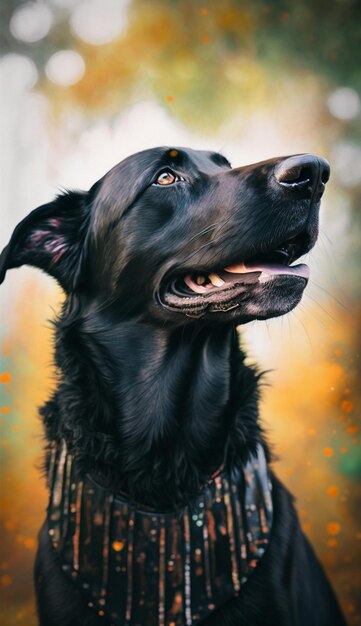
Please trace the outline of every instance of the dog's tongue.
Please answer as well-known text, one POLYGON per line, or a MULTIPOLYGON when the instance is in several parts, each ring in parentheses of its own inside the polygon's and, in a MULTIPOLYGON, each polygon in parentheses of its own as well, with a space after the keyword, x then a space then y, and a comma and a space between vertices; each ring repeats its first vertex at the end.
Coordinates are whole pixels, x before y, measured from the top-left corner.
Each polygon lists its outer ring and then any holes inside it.
POLYGON ((309 267, 305 264, 301 264, 293 266, 288 266, 272 263, 257 263, 253 264, 251 263, 247 264, 241 263, 241 264, 230 266, 225 268, 225 271, 234 274, 242 274, 256 272, 261 272, 262 274, 273 275, 293 275, 301 277, 308 280, 309 276, 309 267))

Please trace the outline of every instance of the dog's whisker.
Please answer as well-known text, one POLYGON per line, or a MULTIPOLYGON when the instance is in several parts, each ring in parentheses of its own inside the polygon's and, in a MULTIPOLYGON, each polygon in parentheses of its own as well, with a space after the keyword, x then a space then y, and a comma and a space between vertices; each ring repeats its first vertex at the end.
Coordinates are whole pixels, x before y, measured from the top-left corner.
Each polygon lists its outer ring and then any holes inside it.
POLYGON ((313 305, 312 307, 307 305, 307 300, 308 296, 306 294, 305 299, 305 303, 299 305, 299 308, 305 317, 310 316, 312 319, 317 321, 317 324, 321 325, 323 328, 328 329, 329 327, 329 320, 325 318, 322 311, 320 315, 317 314, 313 305))
POLYGON ((207 234, 216 228, 217 224, 216 222, 215 224, 211 224, 207 226, 203 229, 197 233, 189 239, 190 242, 204 235, 205 234, 207 234))
POLYGON ((305 335, 312 354, 315 357, 315 353, 310 334, 309 333, 305 324, 300 316, 298 316, 296 311, 292 311, 291 313, 293 318, 300 324, 305 335))
POLYGON ((347 305, 346 307, 345 303, 340 300, 335 296, 329 290, 317 283, 312 279, 310 279, 310 283, 314 286, 321 290, 324 293, 331 299, 339 305, 342 309, 347 310, 347 305))
MULTIPOLYGON (((324 246, 323 238, 324 239, 325 239, 330 248, 334 248, 334 243, 326 232, 320 229, 320 232, 321 240, 324 246)), ((327 248, 327 246, 324 247, 327 248)))
POLYGON ((307 296, 309 299, 317 305, 317 307, 321 309, 325 315, 334 321, 336 321, 336 317, 329 311, 317 300, 311 295, 308 292, 307 296))

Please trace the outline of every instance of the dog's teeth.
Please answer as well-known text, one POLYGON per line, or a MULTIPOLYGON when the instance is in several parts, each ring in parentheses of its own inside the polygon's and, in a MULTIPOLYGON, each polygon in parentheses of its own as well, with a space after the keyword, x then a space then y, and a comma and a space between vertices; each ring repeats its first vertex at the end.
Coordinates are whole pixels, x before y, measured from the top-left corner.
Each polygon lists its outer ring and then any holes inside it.
POLYGON ((250 270, 246 268, 244 264, 242 263, 239 264, 230 266, 229 266, 223 269, 226 269, 224 270, 230 273, 242 273, 249 272, 250 270))
POLYGON ((225 283, 225 281, 220 278, 217 274, 213 273, 210 273, 208 277, 212 284, 217 287, 222 287, 225 283))
POLYGON ((200 275, 199 274, 196 278, 196 284, 201 285, 202 285, 206 282, 206 278, 204 276, 200 275))

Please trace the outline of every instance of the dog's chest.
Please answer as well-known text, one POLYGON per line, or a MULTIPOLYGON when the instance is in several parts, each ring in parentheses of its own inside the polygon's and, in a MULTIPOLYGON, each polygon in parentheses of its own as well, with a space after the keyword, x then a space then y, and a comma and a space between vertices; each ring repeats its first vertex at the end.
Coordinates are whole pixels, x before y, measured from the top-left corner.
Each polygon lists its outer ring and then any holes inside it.
POLYGON ((262 558, 268 543, 272 521, 272 507, 271 490, 263 449, 259 447, 257 457, 252 458, 242 473, 234 472, 231 476, 225 472, 215 478, 191 505, 181 513, 158 513, 140 509, 119 496, 110 494, 88 477, 82 481, 77 480, 73 459, 64 444, 54 448, 50 470, 50 485, 51 493, 48 511, 49 534, 54 548, 58 553, 64 571, 82 592, 90 606, 114 626, 193 626, 238 592, 262 558))

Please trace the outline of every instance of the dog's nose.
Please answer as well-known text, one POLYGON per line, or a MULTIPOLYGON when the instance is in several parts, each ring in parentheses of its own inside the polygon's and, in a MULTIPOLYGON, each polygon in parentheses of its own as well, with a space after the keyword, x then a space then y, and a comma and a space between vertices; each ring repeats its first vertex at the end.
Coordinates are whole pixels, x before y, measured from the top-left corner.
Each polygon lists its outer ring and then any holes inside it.
POLYGON ((288 158, 278 164, 275 169, 274 174, 277 181, 282 187, 287 188, 296 192, 303 190, 305 197, 312 198, 321 197, 330 175, 330 167, 327 161, 321 157, 311 154, 304 154, 288 158))

